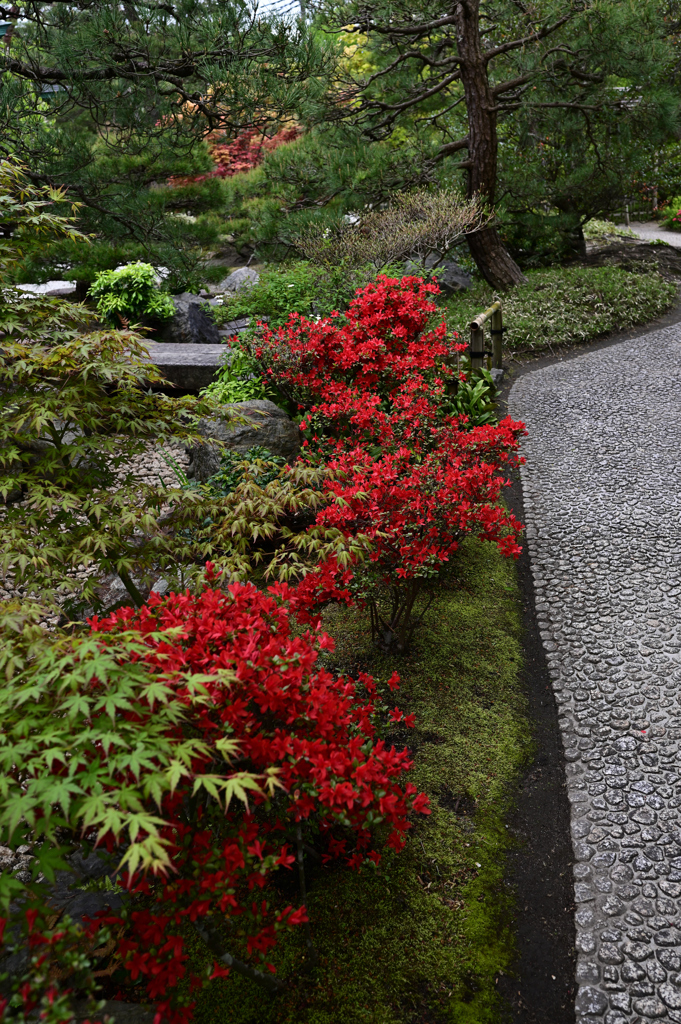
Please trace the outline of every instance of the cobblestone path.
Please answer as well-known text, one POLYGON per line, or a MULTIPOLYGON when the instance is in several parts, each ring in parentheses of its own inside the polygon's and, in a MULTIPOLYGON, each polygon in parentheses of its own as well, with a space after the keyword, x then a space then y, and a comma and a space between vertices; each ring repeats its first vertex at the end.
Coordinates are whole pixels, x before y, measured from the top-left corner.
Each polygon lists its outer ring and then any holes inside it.
POLYGON ((662 1020, 681 1024, 681 732, 681 328, 676 326, 526 374, 511 388, 510 415, 525 420, 530 434, 524 446, 523 488, 539 625, 559 709, 571 806, 578 961, 576 1011, 579 1024, 625 1024, 662 1020))

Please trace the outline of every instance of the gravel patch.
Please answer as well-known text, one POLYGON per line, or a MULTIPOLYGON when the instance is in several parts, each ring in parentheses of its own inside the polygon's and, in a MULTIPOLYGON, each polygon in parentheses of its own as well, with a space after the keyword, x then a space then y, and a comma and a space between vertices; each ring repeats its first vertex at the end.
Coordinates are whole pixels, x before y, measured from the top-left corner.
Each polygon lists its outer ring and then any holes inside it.
POLYGON ((681 737, 681 597, 678 493, 681 482, 681 329, 676 326, 525 374, 509 393, 509 412, 528 424, 522 480, 538 621, 558 708, 565 756, 573 838, 577 976, 576 1016, 579 1024, 622 1024, 662 1019, 681 1024, 681 778, 678 741, 681 737))
MULTIPOLYGON (((156 486, 162 482, 165 487, 178 487, 180 482, 172 465, 173 462, 181 471, 186 473, 191 459, 182 443, 170 443, 163 447, 150 442, 143 452, 133 459, 128 468, 136 479, 143 483, 156 486)), ((9 601, 17 597, 24 598, 22 587, 15 587, 14 575, 9 571, 6 577, 0 576, 0 601, 9 601)), ((96 569, 81 564, 78 570, 68 575, 72 578, 85 580, 95 573, 96 569)), ((58 616, 50 616, 44 621, 43 626, 54 626, 58 620, 58 616)))

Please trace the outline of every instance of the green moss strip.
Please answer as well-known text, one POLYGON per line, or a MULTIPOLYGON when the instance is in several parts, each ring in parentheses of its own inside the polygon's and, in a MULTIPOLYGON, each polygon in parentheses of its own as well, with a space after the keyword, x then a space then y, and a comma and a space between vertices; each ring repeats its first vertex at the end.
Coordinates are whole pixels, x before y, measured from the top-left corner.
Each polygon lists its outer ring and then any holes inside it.
MULTIPOLYGON (((455 584, 443 589, 415 640, 410 656, 395 661, 375 652, 365 638, 364 624, 357 614, 343 609, 328 616, 327 630, 336 638, 335 666, 352 672, 362 667, 385 679, 397 667, 403 682, 396 699, 403 710, 417 714, 417 730, 391 734, 391 740, 414 750, 413 781, 430 795, 434 813, 418 821, 403 852, 385 856, 379 869, 355 874, 344 868, 310 868, 308 904, 320 966, 306 970, 302 928, 284 938, 272 956, 279 974, 290 982, 284 995, 271 1000, 250 982, 236 976, 211 983, 198 998, 198 1024, 410 1024, 418 1020, 438 1020, 467 1024, 493 1024, 503 1015, 495 990, 495 974, 509 968, 512 959, 511 896, 503 881, 505 852, 509 844, 504 823, 510 790, 528 753, 529 731, 519 673, 521 654, 514 565, 506 562, 490 544, 468 541, 453 564, 455 584)), ((297 892, 292 878, 269 896, 295 904, 297 892)))
MULTIPOLYGON (((616 267, 557 267, 527 272, 528 283, 502 296, 507 332, 504 336, 504 347, 512 352, 547 351, 552 348, 589 342, 606 333, 625 329, 654 320, 671 307, 678 298, 678 287, 655 272, 635 273, 616 267)), ((468 340, 470 320, 493 301, 493 292, 489 285, 477 283, 468 293, 459 293, 446 302, 448 325, 468 340)))

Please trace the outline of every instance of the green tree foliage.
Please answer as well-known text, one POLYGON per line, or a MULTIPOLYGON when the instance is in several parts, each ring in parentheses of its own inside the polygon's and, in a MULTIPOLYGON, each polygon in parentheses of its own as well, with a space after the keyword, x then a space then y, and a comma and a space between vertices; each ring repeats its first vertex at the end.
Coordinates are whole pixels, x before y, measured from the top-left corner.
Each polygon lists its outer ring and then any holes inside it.
MULTIPOLYGON (((36 868, 53 881, 55 868, 67 866, 61 859, 68 846, 63 830, 95 839, 111 832, 126 849, 121 863, 133 872, 140 866, 154 870, 170 866, 157 828, 164 823, 157 813, 164 795, 173 792, 180 781, 191 777, 197 756, 205 754, 205 745, 184 724, 206 697, 201 676, 186 675, 188 701, 180 699, 170 685, 147 668, 142 657, 148 648, 138 635, 54 636, 40 626, 38 607, 5 605, 0 616, 0 713, 2 720, 0 807, 0 841, 15 847, 26 841, 34 845, 38 822, 42 839, 35 848, 36 868), (60 776, 53 771, 55 760, 68 767, 60 776)), ((247 790, 258 786, 254 776, 236 772, 229 781, 204 772, 197 775, 195 793, 209 785, 212 795, 228 803, 233 797, 245 799, 247 790)), ((0 894, 0 914, 7 909, 9 899, 25 888, 20 882, 3 873, 0 894)), ((227 760, 236 748, 226 739, 221 749, 227 760)))
POLYGON ((64 202, 64 193, 31 185, 21 169, 5 163, 0 166, 0 211, 14 225, 16 237, 3 243, 0 258, 0 495, 6 506, 0 517, 2 568, 27 597, 32 594, 48 606, 58 604, 68 592, 79 592, 83 601, 91 600, 97 583, 97 573, 84 582, 75 580, 79 567, 95 568, 99 574, 116 571, 136 603, 142 599, 129 574, 168 559, 168 543, 157 521, 168 496, 164 487, 141 486, 131 473, 131 463, 149 441, 192 436, 192 425, 204 407, 192 399, 171 399, 148 390, 161 377, 146 359, 142 339, 129 331, 98 330, 94 315, 83 306, 57 300, 28 297, 6 284, 14 266, 43 236, 59 234, 84 245, 70 221, 49 208, 64 202))
POLYGON ((622 210, 625 202, 642 191, 643 181, 649 182, 648 194, 641 197, 650 199, 650 186, 660 173, 661 153, 677 148, 668 144, 679 129, 679 99, 674 84, 674 49, 668 23, 660 17, 659 5, 612 3, 590 6, 572 22, 552 75, 536 74, 530 91, 518 97, 518 107, 504 120, 500 133, 500 199, 506 234, 512 249, 526 266, 549 261, 568 253, 585 251, 581 227, 588 220, 622 210))
MULTIPOLYGON (((139 258, 171 269, 170 287, 179 288, 190 280, 219 241, 220 225, 206 213, 221 195, 219 182, 209 181, 173 190, 164 187, 169 177, 203 174, 212 167, 203 139, 211 132, 233 137, 251 128, 273 133, 299 110, 312 110, 321 100, 325 75, 333 60, 331 47, 320 46, 303 24, 256 16, 243 0, 183 0, 178 5, 135 0, 123 5, 87 0, 65 5, 34 0, 22 7, 22 15, 0 57, 0 152, 29 166, 35 183, 67 186, 70 196, 83 204, 80 213, 82 229, 96 233, 99 244, 90 253, 90 267, 76 260, 77 277, 91 282, 95 271, 139 258)), ((73 250, 65 243, 51 253, 52 266, 73 261, 73 250)))
MULTIPOLYGON (((294 578, 323 554, 335 553, 341 562, 364 551, 363 539, 347 544, 339 531, 322 529, 298 535, 290 523, 308 525, 316 509, 330 499, 321 492, 325 471, 303 466, 283 467, 273 481, 251 462, 245 466, 242 483, 233 493, 146 483, 134 475, 134 459, 151 443, 162 445, 172 440, 202 443, 194 429, 200 417, 216 413, 213 399, 172 398, 148 389, 162 377, 147 360, 142 339, 130 331, 97 330, 94 315, 84 307, 57 300, 28 298, 2 283, 2 273, 20 256, 8 242, 0 272, 0 500, 0 570, 9 574, 18 593, 79 618, 86 607, 96 604, 97 587, 104 574, 117 573, 135 604, 140 604, 151 569, 162 571, 180 586, 200 575, 207 559, 212 559, 228 579, 245 579, 265 560, 281 577, 294 578)), ((71 232, 71 226, 40 205, 63 195, 29 185, 18 170, 4 167, 5 176, 22 191, 11 207, 17 225, 26 217, 32 228, 71 232)))
POLYGON ((343 214, 386 202, 392 192, 408 186, 467 185, 494 200, 503 233, 516 256, 526 262, 580 249, 580 224, 619 208, 638 180, 650 181, 657 152, 678 129, 678 95, 675 85, 675 25, 654 2, 632 5, 624 0, 585 4, 554 0, 528 5, 501 0, 490 3, 467 2, 461 7, 479 18, 480 73, 490 89, 488 134, 493 144, 484 154, 472 138, 471 119, 477 116, 461 72, 467 59, 459 46, 456 14, 447 3, 379 1, 370 3, 326 3, 317 24, 336 37, 343 50, 332 89, 337 100, 331 125, 311 127, 303 139, 268 156, 259 170, 227 185, 236 216, 232 230, 244 240, 250 228, 257 238, 291 245, 302 222, 337 222, 343 214))

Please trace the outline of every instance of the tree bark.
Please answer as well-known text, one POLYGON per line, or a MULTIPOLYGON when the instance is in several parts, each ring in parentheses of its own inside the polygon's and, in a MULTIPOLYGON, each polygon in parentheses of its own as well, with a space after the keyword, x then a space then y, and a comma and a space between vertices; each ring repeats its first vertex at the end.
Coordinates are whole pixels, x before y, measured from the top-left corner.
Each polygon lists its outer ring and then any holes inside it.
MULTIPOLYGON (((468 159, 464 164, 468 172, 468 196, 480 195, 493 208, 496 188, 498 147, 496 102, 489 83, 487 64, 480 40, 479 23, 479 0, 460 0, 456 6, 457 48, 461 63, 460 72, 464 90, 468 122, 468 159)), ((494 288, 505 290, 527 280, 504 246, 495 227, 489 226, 467 236, 470 252, 484 277, 494 288)))

